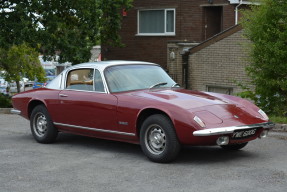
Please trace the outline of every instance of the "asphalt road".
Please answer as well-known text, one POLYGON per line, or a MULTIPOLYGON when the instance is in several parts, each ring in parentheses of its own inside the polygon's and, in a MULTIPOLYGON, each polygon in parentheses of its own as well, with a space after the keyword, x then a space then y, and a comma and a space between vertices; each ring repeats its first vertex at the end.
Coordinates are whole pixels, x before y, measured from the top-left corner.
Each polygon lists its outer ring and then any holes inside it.
POLYGON ((251 142, 246 148, 237 152, 229 152, 216 147, 185 147, 180 154, 178 160, 170 164, 159 164, 148 161, 141 151, 140 147, 135 145, 66 134, 60 134, 56 143, 47 145, 36 143, 31 135, 28 121, 19 116, 0 114, 0 192, 73 192, 96 191, 104 192, 108 191, 123 192, 149 191, 180 192, 184 191, 189 192, 230 191, 237 192, 260 192, 264 191, 281 192, 287 190, 287 133, 272 132, 269 138, 251 142))

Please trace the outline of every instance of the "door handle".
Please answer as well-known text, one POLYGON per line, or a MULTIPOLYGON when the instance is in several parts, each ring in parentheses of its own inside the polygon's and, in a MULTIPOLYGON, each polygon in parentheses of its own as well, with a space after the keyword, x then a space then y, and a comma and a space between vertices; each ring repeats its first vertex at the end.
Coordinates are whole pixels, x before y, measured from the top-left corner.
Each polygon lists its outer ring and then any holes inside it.
POLYGON ((68 97, 68 95, 63 94, 59 94, 60 97, 68 97))

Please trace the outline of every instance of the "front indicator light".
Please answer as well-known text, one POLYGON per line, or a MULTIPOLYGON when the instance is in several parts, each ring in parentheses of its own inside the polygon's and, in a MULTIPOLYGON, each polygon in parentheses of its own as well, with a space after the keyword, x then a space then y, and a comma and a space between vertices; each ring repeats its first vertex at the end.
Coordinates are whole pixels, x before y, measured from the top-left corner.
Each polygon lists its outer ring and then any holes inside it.
POLYGON ((268 134, 269 130, 264 130, 260 133, 259 138, 266 138, 268 134))
POLYGON ((193 118, 195 122, 203 128, 205 127, 205 125, 203 121, 197 116, 193 116, 195 117, 193 118))
POLYGON ((228 145, 229 141, 229 137, 227 136, 222 136, 218 138, 216 142, 217 144, 217 145, 221 146, 222 145, 228 145))

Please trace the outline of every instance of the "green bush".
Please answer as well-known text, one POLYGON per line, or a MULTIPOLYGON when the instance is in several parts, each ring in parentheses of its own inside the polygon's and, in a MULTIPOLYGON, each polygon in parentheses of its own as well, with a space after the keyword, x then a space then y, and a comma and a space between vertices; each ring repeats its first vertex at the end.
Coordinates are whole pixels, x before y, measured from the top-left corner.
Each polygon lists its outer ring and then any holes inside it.
POLYGON ((255 2, 261 2, 260 6, 257 5, 251 6, 251 9, 247 9, 243 13, 242 23, 244 28, 245 34, 252 42, 248 50, 250 55, 250 64, 246 68, 247 73, 250 77, 254 86, 255 84, 255 89, 253 93, 251 91, 243 93, 245 97, 253 99, 257 105, 261 107, 266 113, 278 116, 283 116, 287 115, 287 77, 287 69, 286 71, 287 61, 286 59, 287 55, 287 0, 255 0, 255 2))
POLYGON ((3 94, 4 93, 0 93, 0 108, 11 108, 12 106, 11 100, 11 96, 3 94))

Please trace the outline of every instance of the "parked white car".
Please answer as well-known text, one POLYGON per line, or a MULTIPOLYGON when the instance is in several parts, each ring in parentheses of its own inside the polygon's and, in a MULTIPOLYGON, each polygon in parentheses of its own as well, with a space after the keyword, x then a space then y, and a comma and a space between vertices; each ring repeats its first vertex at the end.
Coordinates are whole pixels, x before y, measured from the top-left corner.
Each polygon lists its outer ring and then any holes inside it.
POLYGON ((9 94, 7 92, 7 88, 9 85, 10 84, 6 81, 5 80, 4 78, 0 76, 0 93, 7 94, 9 94))
MULTIPOLYGON (((23 78, 23 81, 18 82, 20 83, 20 92, 27 91, 27 90, 31 90, 33 87, 34 82, 32 81, 28 81, 28 79, 27 78, 23 78)), ((17 93, 17 89, 16 82, 14 82, 10 84, 10 93, 17 93)))

